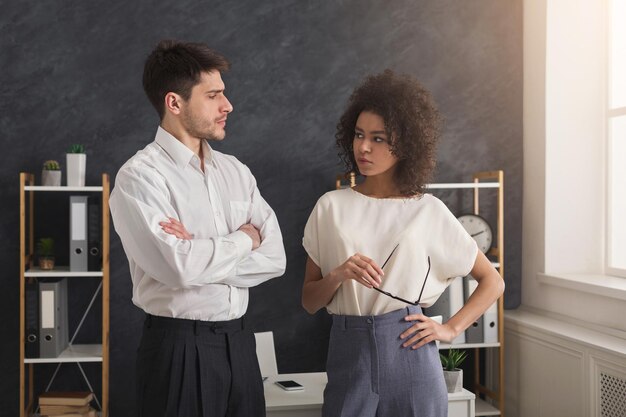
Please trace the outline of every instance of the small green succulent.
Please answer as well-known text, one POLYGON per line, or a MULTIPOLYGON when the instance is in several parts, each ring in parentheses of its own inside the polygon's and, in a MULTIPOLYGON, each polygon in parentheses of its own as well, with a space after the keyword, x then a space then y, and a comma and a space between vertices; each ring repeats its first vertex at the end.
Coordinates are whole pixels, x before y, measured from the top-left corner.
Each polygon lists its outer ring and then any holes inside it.
POLYGON ((54 238, 40 238, 37 242, 37 252, 40 257, 50 257, 54 256, 54 238))
POLYGON ((440 354, 440 358, 443 366, 445 370, 449 371, 453 371, 459 367, 467 357, 467 352, 454 349, 449 349, 447 355, 440 354))
POLYGON ((80 154, 84 153, 84 145, 80 144, 72 144, 68 149, 67 153, 76 154, 80 154))
POLYGON ((43 169, 45 170, 52 171, 56 171, 60 170, 60 164, 55 160, 48 160, 43 163, 43 169))

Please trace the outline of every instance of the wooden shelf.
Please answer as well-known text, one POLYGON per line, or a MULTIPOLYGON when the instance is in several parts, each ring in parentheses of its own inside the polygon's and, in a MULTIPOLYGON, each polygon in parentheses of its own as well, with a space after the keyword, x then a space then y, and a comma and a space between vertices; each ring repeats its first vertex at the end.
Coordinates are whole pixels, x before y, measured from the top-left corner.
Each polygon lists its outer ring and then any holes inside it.
POLYGON ((489 348, 500 347, 499 341, 494 343, 471 343, 455 344, 451 345, 447 343, 439 343, 439 350, 443 350, 452 348, 456 349, 460 349, 483 348, 489 348))
POLYGON ((77 344, 70 346, 63 351, 59 357, 53 358, 25 358, 23 363, 63 363, 86 362, 102 362, 102 344, 77 344))
POLYGON ((92 277, 103 277, 103 271, 70 271, 68 266, 60 266, 50 270, 43 270, 37 267, 31 268, 25 271, 24 276, 27 277, 92 277))
POLYGON ((467 189, 488 188, 492 188, 496 189, 499 188, 499 182, 485 182, 483 183, 439 183, 427 184, 425 188, 428 189, 467 189))
POLYGON ((46 191, 69 192, 103 192, 103 186, 85 186, 81 187, 73 186, 72 187, 68 186, 25 186, 24 189, 26 191, 46 191))
POLYGON ((498 416, 502 413, 496 408, 482 399, 477 397, 475 401, 475 417, 482 416, 498 416))

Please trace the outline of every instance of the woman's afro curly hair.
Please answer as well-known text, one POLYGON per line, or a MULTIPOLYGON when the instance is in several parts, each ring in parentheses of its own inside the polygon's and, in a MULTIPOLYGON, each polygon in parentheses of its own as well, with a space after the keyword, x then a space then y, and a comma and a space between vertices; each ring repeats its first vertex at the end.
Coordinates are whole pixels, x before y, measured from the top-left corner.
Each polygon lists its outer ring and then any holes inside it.
POLYGON ((336 139, 340 157, 344 162, 348 172, 353 171, 359 173, 353 151, 353 142, 356 122, 362 111, 369 111, 382 117, 388 137, 392 138, 391 151, 398 159, 395 179, 402 195, 409 196, 423 193, 425 184, 430 181, 435 165, 436 144, 439 137, 440 115, 429 92, 416 80, 408 75, 398 75, 388 69, 379 74, 368 76, 354 91, 348 101, 348 105, 337 126, 336 139))

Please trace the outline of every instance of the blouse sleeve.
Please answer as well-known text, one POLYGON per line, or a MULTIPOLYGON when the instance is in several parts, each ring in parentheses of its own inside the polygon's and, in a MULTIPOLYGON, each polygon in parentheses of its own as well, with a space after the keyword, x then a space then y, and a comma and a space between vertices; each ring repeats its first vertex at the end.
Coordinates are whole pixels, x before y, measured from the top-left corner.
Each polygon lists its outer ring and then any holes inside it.
POLYGON ((445 281, 449 284, 450 280, 468 275, 472 269, 476 259, 478 248, 474 239, 470 236, 457 219, 443 203, 439 201, 439 207, 437 219, 437 233, 441 237, 433 240, 437 242, 433 250, 433 268, 436 268, 439 279, 445 281))
POLYGON ((320 202, 320 198, 313 209, 308 219, 304 229, 304 234, 302 243, 305 250, 311 259, 317 266, 321 267, 320 260, 320 237, 324 234, 320 233, 319 227, 323 225, 321 218, 322 210, 320 202))

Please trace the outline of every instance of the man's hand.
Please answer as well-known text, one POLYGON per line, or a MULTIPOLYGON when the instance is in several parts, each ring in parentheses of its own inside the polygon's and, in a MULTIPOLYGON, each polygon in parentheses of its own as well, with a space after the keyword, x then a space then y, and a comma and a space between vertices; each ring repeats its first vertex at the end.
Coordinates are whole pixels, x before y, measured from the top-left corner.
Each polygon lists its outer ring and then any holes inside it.
POLYGON ((166 233, 174 235, 178 238, 185 240, 189 240, 193 239, 194 235, 190 234, 186 229, 184 225, 179 221, 171 217, 168 217, 169 221, 167 222, 164 221, 159 223, 159 224, 166 233))
POLYGON ((260 231, 253 225, 249 223, 241 226, 238 230, 239 230, 245 233, 251 238, 253 243, 252 247, 252 251, 256 249, 260 246, 261 242, 261 238, 260 231))

